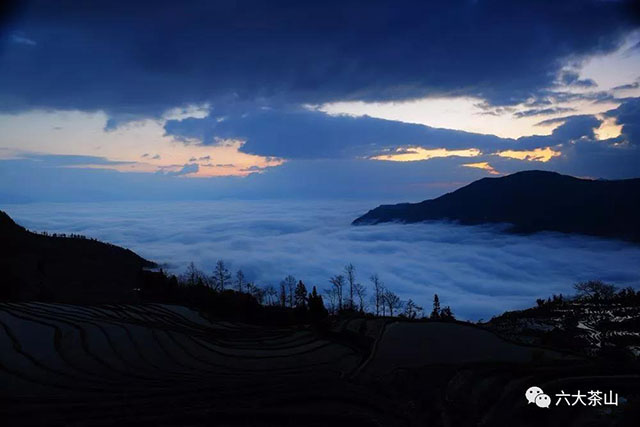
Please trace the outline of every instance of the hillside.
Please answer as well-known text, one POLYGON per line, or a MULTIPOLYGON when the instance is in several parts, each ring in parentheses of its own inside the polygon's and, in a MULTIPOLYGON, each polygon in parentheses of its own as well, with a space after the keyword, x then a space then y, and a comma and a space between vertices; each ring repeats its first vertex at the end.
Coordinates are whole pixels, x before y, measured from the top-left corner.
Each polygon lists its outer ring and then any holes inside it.
POLYGON ((640 236, 640 179, 609 181, 581 179, 552 172, 536 171, 526 171, 499 178, 484 178, 438 198, 417 203, 404 203, 393 205, 381 205, 353 221, 353 225, 373 224, 393 221, 411 223, 432 220, 448 220, 470 225, 486 223, 508 223, 513 225, 511 230, 518 232, 555 231, 624 239, 639 242, 640 236))
MULTIPOLYGON (((361 318, 347 319, 333 326, 331 333, 318 335, 308 328, 280 328, 209 318, 190 308, 163 304, 116 304, 84 305, 0 302, 0 353, 0 416, 10 425, 160 425, 315 426, 338 425, 365 426, 596 425, 602 411, 553 411, 553 417, 526 402, 524 391, 533 383, 552 393, 565 389, 612 388, 630 402, 637 402, 635 370, 621 364, 605 368, 588 359, 541 348, 508 342, 481 328, 460 323, 361 318)), ((625 418, 633 420, 632 408, 627 404, 609 415, 610 425, 624 425, 625 418)))
POLYGON ((0 296, 4 299, 15 299, 26 300, 31 299, 65 301, 65 302, 120 301, 130 299, 134 288, 138 287, 141 281, 141 270, 156 266, 128 249, 78 236, 63 236, 36 234, 18 225, 4 212, 0 211, 0 269, 3 277, 0 283, 0 296))
POLYGON ((540 298, 536 307, 524 310, 507 312, 495 317, 485 324, 488 329, 517 343, 547 346, 610 359, 632 359, 639 360, 640 354, 640 293, 636 293, 632 288, 627 288, 609 298, 565 298, 557 295, 546 300, 540 298))

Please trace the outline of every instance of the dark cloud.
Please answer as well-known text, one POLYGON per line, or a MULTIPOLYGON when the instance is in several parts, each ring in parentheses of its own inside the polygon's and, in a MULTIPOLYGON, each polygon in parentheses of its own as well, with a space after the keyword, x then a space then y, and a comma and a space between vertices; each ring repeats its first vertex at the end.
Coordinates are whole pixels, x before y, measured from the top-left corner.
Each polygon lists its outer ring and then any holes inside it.
POLYGON ((615 117, 617 124, 622 125, 622 135, 628 143, 636 146, 640 146, 640 98, 632 98, 627 100, 616 109, 607 112, 607 117, 615 117))
POLYGON ((105 110, 111 115, 106 129, 140 116, 158 116, 168 108, 210 101, 219 108, 221 99, 242 101, 266 100, 267 104, 315 103, 346 99, 381 100, 416 98, 427 94, 476 95, 496 104, 508 104, 527 99, 538 90, 552 85, 564 59, 609 51, 618 46, 623 36, 637 26, 637 16, 629 10, 633 2, 568 0, 563 2, 502 0, 429 2, 419 1, 368 2, 352 1, 295 2, 283 1, 208 2, 143 1, 129 2, 28 1, 3 34, 0 62, 0 104, 5 112, 39 108, 105 110), (23 34, 36 45, 12 42, 10 34, 23 34))
POLYGON ((579 73, 572 71, 567 71, 561 74, 560 81, 563 85, 570 86, 585 88, 595 87, 597 86, 596 82, 591 79, 579 79, 579 73))
POLYGON ((561 117, 548 119, 540 121, 535 124, 537 126, 543 126, 559 124, 564 123, 567 119, 571 117, 572 116, 564 116, 566 117, 561 117))
POLYGON ((246 140, 240 151, 258 155, 300 159, 354 157, 365 157, 379 153, 385 149, 407 146, 419 146, 427 148, 437 148, 460 149, 476 147, 497 149, 511 147, 513 140, 504 139, 490 135, 482 135, 459 131, 433 128, 426 126, 367 117, 333 116, 321 112, 301 110, 292 111, 266 110, 227 118, 221 121, 211 116, 203 119, 189 118, 182 120, 169 120, 165 125, 166 133, 189 143, 197 140, 206 145, 217 144, 220 138, 246 140))
POLYGON ((193 173, 197 173, 199 170, 199 165, 195 163, 184 164, 179 170, 171 170, 161 169, 158 173, 170 176, 181 176, 193 173))
POLYGON ((426 148, 445 148, 450 150, 475 148, 488 153, 511 149, 532 149, 553 146, 583 137, 594 138, 594 130, 602 121, 591 115, 579 115, 562 118, 562 125, 558 126, 550 136, 535 136, 512 139, 455 130, 434 128, 427 126, 367 117, 355 117, 343 115, 333 116, 315 111, 287 111, 267 110, 225 119, 221 121, 214 117, 200 119, 192 118, 168 121, 165 125, 166 133, 189 143, 199 141, 205 145, 218 144, 221 138, 241 139, 247 141, 240 150, 252 154, 281 157, 288 159, 347 158, 369 157, 390 150, 400 149, 399 153, 411 145, 426 148))
POLYGON ((640 87, 640 82, 636 82, 638 81, 631 83, 618 86, 614 87, 613 90, 622 90, 635 89, 639 87, 640 87))
POLYGON ((593 116, 587 115, 579 115, 570 117, 561 125, 554 129, 551 136, 551 139, 558 142, 566 142, 575 140, 583 137, 594 138, 594 130, 600 126, 601 120, 593 116))
POLYGON ((528 117, 540 115, 545 115, 558 114, 570 112, 575 111, 575 108, 559 107, 555 107, 556 108, 532 109, 518 112, 514 113, 514 116, 520 118, 524 117, 528 117))

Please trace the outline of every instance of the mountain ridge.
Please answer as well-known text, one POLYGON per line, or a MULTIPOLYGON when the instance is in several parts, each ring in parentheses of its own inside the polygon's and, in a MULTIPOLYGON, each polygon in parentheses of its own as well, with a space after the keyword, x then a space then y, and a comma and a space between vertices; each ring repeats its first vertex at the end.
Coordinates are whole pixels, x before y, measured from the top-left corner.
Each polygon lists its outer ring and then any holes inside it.
POLYGON ((69 302, 122 301, 130 299, 133 289, 139 286, 142 281, 141 273, 143 269, 156 267, 156 264, 141 257, 129 249, 77 235, 54 235, 34 233, 15 223, 8 214, 0 210, 0 271, 4 272, 0 292, 5 298, 21 300, 28 299, 53 300, 69 302))
POLYGON ((353 225, 376 224, 386 222, 412 223, 433 220, 448 220, 468 225, 492 223, 511 223, 510 231, 527 233, 542 231, 552 231, 608 237, 640 242, 640 179, 612 180, 589 180, 551 172, 533 170, 520 172, 497 178, 483 178, 459 189, 436 198, 416 203, 405 203, 378 206, 353 221, 353 225))

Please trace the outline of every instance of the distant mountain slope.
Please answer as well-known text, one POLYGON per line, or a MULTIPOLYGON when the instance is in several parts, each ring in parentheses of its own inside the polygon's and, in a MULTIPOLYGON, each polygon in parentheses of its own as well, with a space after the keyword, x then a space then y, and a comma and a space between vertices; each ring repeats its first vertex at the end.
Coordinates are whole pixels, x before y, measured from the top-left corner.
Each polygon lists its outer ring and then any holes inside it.
POLYGON ((155 264, 142 258, 130 250, 113 245, 78 236, 66 237, 44 235, 33 233, 18 225, 4 212, 0 211, 0 297, 12 299, 52 299, 62 301, 115 301, 124 300, 141 281, 141 270, 146 267, 154 267, 155 264))
POLYGON ((453 192, 434 199, 412 204, 381 205, 353 221, 353 225, 370 224, 395 221, 410 223, 431 220, 451 220, 466 224, 497 223, 511 223, 515 232, 532 232, 544 230, 586 234, 640 241, 640 179, 607 181, 580 179, 552 172, 536 171, 526 171, 499 178, 483 178, 453 192))

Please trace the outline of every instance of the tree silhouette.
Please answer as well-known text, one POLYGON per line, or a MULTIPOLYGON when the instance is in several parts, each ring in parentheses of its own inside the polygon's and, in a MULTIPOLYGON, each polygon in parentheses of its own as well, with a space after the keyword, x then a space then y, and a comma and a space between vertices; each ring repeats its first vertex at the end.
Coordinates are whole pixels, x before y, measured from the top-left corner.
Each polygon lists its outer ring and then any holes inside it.
POLYGON ((404 313, 406 317, 410 319, 414 319, 419 316, 422 311, 422 307, 416 305, 412 300, 413 299, 409 299, 405 305, 405 311, 404 313))
POLYGON ((224 291, 226 287, 230 284, 231 278, 231 274, 227 268, 223 260, 218 260, 214 270, 212 279, 215 289, 219 291, 224 291))
POLYGON ((392 318, 394 314, 394 310, 398 310, 398 309, 402 308, 402 302, 398 296, 390 290, 386 290, 384 294, 384 300, 389 310, 390 315, 392 318))
POLYGON ((346 306, 353 311, 354 307, 354 292, 356 284, 355 271, 355 267, 351 264, 346 265, 344 269, 346 275, 346 279, 349 286, 349 298, 346 302, 346 306))
POLYGON ((309 319, 312 323, 316 323, 328 317, 328 313, 324 305, 322 297, 318 294, 315 285, 308 297, 309 319))
POLYGON ((285 307, 287 302, 287 296, 286 285, 283 280, 282 282, 281 280, 279 288, 279 302, 281 306, 281 307, 285 307))
POLYGON ((339 312, 343 310, 343 290, 345 282, 344 277, 345 276, 340 275, 334 276, 329 280, 335 290, 337 298, 338 308, 339 312))
POLYGON ((614 295, 617 288, 613 285, 607 284, 599 280, 590 280, 592 281, 580 282, 573 285, 574 289, 578 292, 578 296, 582 298, 599 299, 611 299, 614 295))
POLYGON ((439 298, 437 294, 434 294, 433 304, 433 308, 430 317, 432 319, 439 319, 440 317, 440 303, 439 298))
POLYGON ((449 306, 445 306, 441 311, 440 316, 442 320, 446 320, 448 321, 455 320, 455 318, 449 306))
POLYGON ((181 282, 188 286, 196 286, 199 284, 203 284, 204 273, 197 268, 192 261, 188 266, 185 272, 181 277, 181 282))
POLYGON ((246 294, 247 293, 253 296, 259 304, 263 304, 265 297, 265 290, 257 286, 253 283, 250 282, 245 285, 246 290, 246 294))
POLYGON ((296 280, 294 276, 289 275, 280 283, 285 286, 286 304, 290 307, 294 307, 294 296, 296 284, 296 280))
POLYGON ((307 291, 305 286, 302 281, 299 281, 299 282, 295 289, 295 306, 298 308, 302 308, 302 309, 306 308, 307 302, 307 291))
POLYGON ((236 288, 241 294, 244 290, 245 281, 245 277, 243 271, 239 269, 236 273, 236 288))
POLYGON ((330 310, 332 314, 334 314, 339 311, 339 299, 337 287, 333 286, 331 288, 327 289, 324 290, 329 302, 329 310, 330 310))
POLYGON ((374 302, 375 304, 376 316, 380 316, 380 309, 382 308, 384 312, 384 287, 382 282, 377 274, 373 274, 370 278, 374 288, 374 302))
POLYGON ((277 303, 278 293, 277 291, 273 285, 268 285, 263 288, 263 289, 266 300, 268 305, 273 305, 277 303))
POLYGON ((354 290, 355 294, 357 297, 359 305, 358 309, 362 312, 364 312, 365 306, 366 288, 365 286, 359 283, 355 283, 354 286, 354 290))

